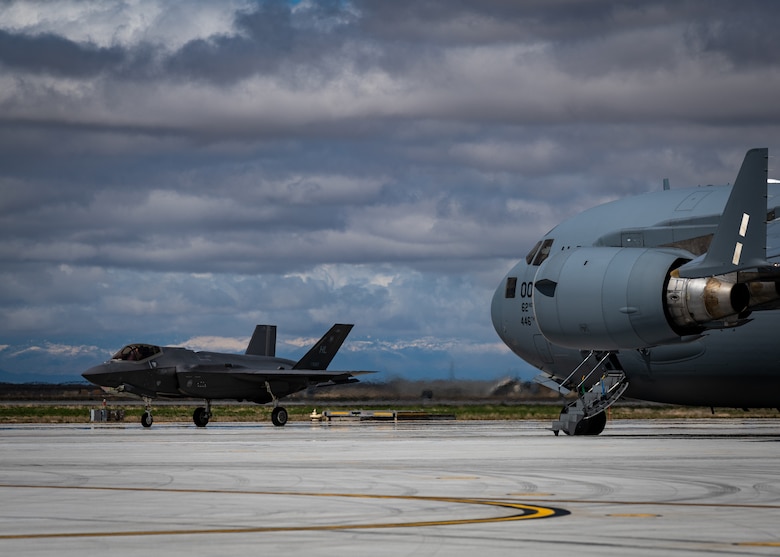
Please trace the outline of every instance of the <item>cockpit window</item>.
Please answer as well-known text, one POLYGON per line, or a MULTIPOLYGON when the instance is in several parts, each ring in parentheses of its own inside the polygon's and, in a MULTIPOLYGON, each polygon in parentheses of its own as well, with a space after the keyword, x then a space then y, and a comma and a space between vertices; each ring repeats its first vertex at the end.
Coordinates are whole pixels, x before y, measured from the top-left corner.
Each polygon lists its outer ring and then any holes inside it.
POLYGON ((510 299, 515 298, 516 292, 517 281, 517 277, 507 277, 506 285, 505 290, 505 298, 510 299))
POLYGON ((529 252, 526 257, 526 262, 529 266, 533 260, 534 256, 539 248, 542 242, 540 239, 529 252))
POLYGON ((533 266, 538 266, 542 264, 550 254, 551 248, 554 241, 553 239, 545 239, 542 243, 540 248, 537 253, 533 262, 533 266))
POLYGON ((160 347, 146 344, 132 344, 126 346, 112 356, 112 360, 135 361, 141 361, 161 353, 160 347))

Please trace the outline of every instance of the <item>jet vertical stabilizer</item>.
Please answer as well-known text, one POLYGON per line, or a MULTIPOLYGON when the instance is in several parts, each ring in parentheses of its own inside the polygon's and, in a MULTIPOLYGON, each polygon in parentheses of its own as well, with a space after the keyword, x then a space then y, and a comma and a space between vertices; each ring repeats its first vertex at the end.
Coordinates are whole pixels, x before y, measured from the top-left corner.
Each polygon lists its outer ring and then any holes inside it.
POLYGON ((755 148, 747 152, 708 252, 702 257, 694 260, 680 267, 676 273, 680 278, 698 278, 721 275, 742 270, 770 266, 766 259, 766 238, 768 148, 755 148))
POLYGON ((326 370, 328 366, 334 357, 354 325, 348 324, 335 324, 293 367, 293 369, 326 370))
POLYGON ((257 325, 246 350, 245 354, 250 355, 266 356, 271 357, 275 357, 276 337, 276 325, 257 325))

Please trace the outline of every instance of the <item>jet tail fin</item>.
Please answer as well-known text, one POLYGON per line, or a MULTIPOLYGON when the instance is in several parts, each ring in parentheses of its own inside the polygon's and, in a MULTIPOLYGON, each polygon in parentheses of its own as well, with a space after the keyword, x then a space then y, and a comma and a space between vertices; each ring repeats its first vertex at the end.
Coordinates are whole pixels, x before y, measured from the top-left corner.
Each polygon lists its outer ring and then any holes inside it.
POLYGON ((266 356, 271 357, 275 357, 276 339, 276 325, 257 325, 251 338, 247 348, 245 354, 250 355, 266 356))
POLYGON ((293 369, 326 370, 328 366, 336 354, 351 330, 353 326, 352 324, 335 324, 293 367, 293 369))
POLYGON ((766 259, 766 235, 768 148, 755 148, 747 152, 735 182, 709 249, 705 255, 681 266, 677 271, 681 278, 696 278, 726 274, 737 271, 768 266, 766 259))

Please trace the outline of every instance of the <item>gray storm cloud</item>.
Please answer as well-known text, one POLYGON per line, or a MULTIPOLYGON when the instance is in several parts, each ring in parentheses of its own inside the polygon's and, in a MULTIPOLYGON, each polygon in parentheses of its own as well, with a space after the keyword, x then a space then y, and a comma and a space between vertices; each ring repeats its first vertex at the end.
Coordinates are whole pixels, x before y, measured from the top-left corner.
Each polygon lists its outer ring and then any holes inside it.
POLYGON ((0 369, 47 367, 72 371, 83 360, 29 360, 34 346, 99 346, 107 352, 135 339, 176 344, 193 338, 246 339, 256 322, 277 322, 282 340, 318 337, 331 322, 353 320, 360 354, 381 370, 390 346, 398 358, 385 360, 393 374, 449 373, 454 361, 470 374, 496 376, 523 366, 498 347, 488 314, 490 295, 507 268, 562 218, 604 201, 660 187, 664 176, 677 186, 732 182, 746 148, 765 145, 776 151, 779 73, 776 3, 710 1, 619 3, 595 1, 483 2, 165 2, 142 0, 138 2, 12 2, 0 6, 0 341, 0 369), (10 356, 28 350, 24 366, 10 356))

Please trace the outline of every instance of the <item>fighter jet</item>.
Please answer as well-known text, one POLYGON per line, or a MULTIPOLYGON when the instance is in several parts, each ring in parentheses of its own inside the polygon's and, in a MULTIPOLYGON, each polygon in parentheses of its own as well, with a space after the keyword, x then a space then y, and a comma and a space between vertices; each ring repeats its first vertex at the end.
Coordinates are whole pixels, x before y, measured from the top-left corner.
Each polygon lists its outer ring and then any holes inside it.
POLYGON ((554 434, 599 435, 606 426, 606 409, 623 396, 664 403, 716 407, 763 408, 780 406, 780 310, 780 192, 780 184, 767 178, 768 148, 748 150, 733 186, 709 186, 670 190, 667 181, 659 191, 611 202, 585 211, 550 230, 504 278, 493 296, 491 310, 493 326, 504 343, 516 354, 540 370, 535 380, 566 396, 562 412, 552 425, 554 434))
POLYGON ((203 398, 206 406, 196 408, 193 414, 193 421, 197 427, 205 427, 212 416, 211 400, 222 399, 245 400, 261 404, 273 402, 272 421, 275 426, 284 426, 288 420, 287 410, 277 404, 280 398, 313 386, 338 385, 357 382, 356 376, 374 371, 328 371, 328 366, 353 327, 351 324, 335 324, 298 362, 275 357, 276 326, 258 324, 244 355, 197 351, 176 347, 163 347, 147 344, 132 344, 125 346, 104 363, 91 368, 81 374, 89 381, 109 390, 136 395, 145 400, 146 408, 141 418, 142 425, 148 428, 153 424, 152 401, 156 398, 203 398))

